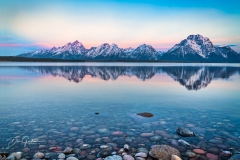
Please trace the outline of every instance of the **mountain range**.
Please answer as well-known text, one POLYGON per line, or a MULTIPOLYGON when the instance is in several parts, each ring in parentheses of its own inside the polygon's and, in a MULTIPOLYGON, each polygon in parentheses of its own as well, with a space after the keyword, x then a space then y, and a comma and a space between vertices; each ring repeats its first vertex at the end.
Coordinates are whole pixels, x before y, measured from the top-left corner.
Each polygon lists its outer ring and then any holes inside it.
POLYGON ((198 35, 190 35, 179 43, 175 45, 170 49, 166 52, 156 51, 151 45, 143 44, 134 49, 135 48, 125 48, 127 49, 120 48, 115 44, 111 44, 105 43, 97 47, 91 47, 90 49, 86 49, 81 42, 77 41, 70 43, 60 47, 54 47, 48 50, 44 49, 25 53, 18 55, 19 57, 38 58, 65 59, 63 60, 83 60, 90 61, 94 60, 99 61, 103 60, 106 61, 122 61, 126 60, 137 61, 169 61, 206 62, 240 62, 240 54, 231 49, 229 46, 214 46, 212 42, 207 38, 201 35, 197 34, 198 35))

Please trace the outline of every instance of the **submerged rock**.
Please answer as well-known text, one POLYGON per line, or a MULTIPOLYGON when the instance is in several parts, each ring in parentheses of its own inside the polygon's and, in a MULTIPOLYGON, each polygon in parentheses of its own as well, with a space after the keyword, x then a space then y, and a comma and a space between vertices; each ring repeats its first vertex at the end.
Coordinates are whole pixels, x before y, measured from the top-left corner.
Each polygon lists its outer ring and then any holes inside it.
POLYGON ((107 134, 111 132, 106 128, 102 128, 100 129, 99 129, 96 131, 102 134, 107 134))
POLYGON ((53 147, 49 148, 49 150, 57 152, 62 150, 63 149, 59 146, 55 146, 57 147, 53 147))
POLYGON ((48 152, 47 154, 46 152, 44 158, 47 159, 52 159, 57 157, 57 153, 53 152, 48 152))
POLYGON ((24 148, 23 147, 23 152, 29 152, 30 150, 30 148, 26 148, 28 147, 24 148))
POLYGON ((73 157, 69 157, 65 160, 79 160, 77 158, 73 157))
POLYGON ((105 160, 122 160, 122 157, 117 155, 112 155, 114 156, 109 156, 104 159, 105 160))
POLYGON ((79 148, 74 148, 73 151, 76 155, 77 154, 81 151, 79 148))
POLYGON ((21 124, 21 122, 13 122, 12 125, 17 125, 21 124))
POLYGON ((33 157, 37 159, 41 159, 44 158, 44 154, 40 152, 37 152, 33 157))
POLYGON ((193 152, 187 151, 189 152, 184 153, 187 155, 185 156, 192 157, 196 156, 197 155, 193 152))
POLYGON ((107 150, 104 150, 100 151, 97 155, 98 158, 105 158, 111 155, 112 152, 107 150))
POLYGON ((128 155, 124 155, 123 158, 123 160, 134 160, 134 158, 132 156, 128 155))
POLYGON ((205 141, 202 141, 198 143, 198 145, 201 149, 206 150, 206 146, 207 146, 205 141))
POLYGON ((127 151, 131 150, 130 149, 130 146, 127 144, 124 145, 124 150, 127 151))
POLYGON ((218 139, 212 139, 208 141, 211 143, 221 143, 219 144, 223 143, 223 141, 218 139))
POLYGON ((148 149, 144 148, 139 148, 138 147, 137 152, 142 152, 148 154, 149 150, 148 152, 148 149))
POLYGON ((64 159, 65 158, 65 154, 64 153, 60 153, 58 156, 59 159, 64 159))
POLYGON ((167 160, 171 159, 171 157, 173 154, 177 156, 180 156, 180 152, 176 149, 170 146, 166 145, 155 145, 155 147, 154 145, 150 151, 149 150, 149 155, 154 158, 163 160, 167 160))
POLYGON ((161 140, 161 136, 156 135, 151 137, 150 136, 150 140, 155 142, 161 140))
POLYGON ((156 129, 155 134, 159 134, 160 135, 164 138, 168 138, 168 139, 173 137, 169 134, 165 132, 167 131, 157 130, 156 129))
POLYGON ((113 136, 123 136, 124 133, 121 131, 115 131, 110 134, 113 136))
POLYGON ((6 160, 20 160, 22 158, 23 154, 22 152, 13 152, 11 155, 6 158, 6 160))
POLYGON ((181 139, 177 141, 182 145, 186 147, 192 147, 189 143, 181 139))
POLYGON ((91 160, 95 160, 96 158, 96 156, 94 155, 89 154, 87 157, 87 159, 91 160))
POLYGON ((141 133, 141 136, 144 137, 150 137, 154 135, 153 133, 141 133))
POLYGON ((173 139, 170 140, 170 141, 172 145, 178 146, 179 145, 177 140, 173 139))
POLYGON ((193 149, 193 153, 194 152, 198 154, 205 154, 205 151, 201 149, 193 149))
POLYGON ((218 156, 210 153, 207 153, 206 155, 208 159, 217 160, 218 160, 218 156))
POLYGON ((211 147, 206 150, 210 153, 217 154, 221 151, 216 147, 211 147))
POLYGON ((196 155, 198 156, 194 157, 194 159, 201 160, 208 160, 208 158, 204 155, 196 155))
POLYGON ((121 137, 117 139, 116 142, 117 144, 124 145, 126 143, 125 138, 121 137))
POLYGON ((80 129, 77 127, 72 127, 71 126, 70 131, 78 131, 80 129))
POLYGON ((107 145, 102 145, 101 144, 100 149, 106 149, 110 147, 107 145))
POLYGON ((181 127, 180 127, 176 130, 177 134, 178 134, 184 137, 190 137, 195 136, 197 135, 193 132, 188 130, 188 129, 181 127))
POLYGON ((137 113, 137 115, 148 118, 155 116, 153 114, 146 112, 142 112, 144 113, 137 113))
POLYGON ((129 143, 132 142, 132 139, 128 137, 124 139, 126 140, 125 141, 129 143))
POLYGON ((217 147, 223 149, 227 149, 228 147, 226 145, 222 144, 216 144, 217 147))
POLYGON ((15 156, 12 154, 10 155, 5 159, 8 160, 15 160, 15 156))
POLYGON ((147 158, 147 154, 143 152, 139 152, 141 153, 137 153, 136 152, 135 157, 147 158))
POLYGON ((65 147, 67 148, 62 152, 65 154, 69 154, 73 153, 73 149, 69 147, 65 147))
POLYGON ((89 144, 82 144, 80 147, 80 149, 86 149, 91 148, 91 145, 89 144))
POLYGON ((183 160, 181 158, 173 154, 171 157, 171 160, 183 160))
POLYGON ((66 156, 67 158, 70 157, 75 157, 75 154, 70 154, 66 156))
POLYGON ((146 128, 151 128, 151 124, 147 123, 144 123, 140 125, 143 127, 146 128))

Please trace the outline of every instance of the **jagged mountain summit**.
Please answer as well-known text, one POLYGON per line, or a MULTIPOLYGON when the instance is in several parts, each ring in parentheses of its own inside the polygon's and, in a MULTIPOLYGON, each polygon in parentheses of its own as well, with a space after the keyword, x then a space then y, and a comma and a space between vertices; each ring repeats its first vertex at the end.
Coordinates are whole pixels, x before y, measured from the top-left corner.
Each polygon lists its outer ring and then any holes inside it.
POLYGON ((53 49, 47 50, 43 49, 43 50, 30 52, 23 54, 18 55, 22 57, 39 58, 46 58, 61 59, 65 59, 69 60, 74 59, 81 59, 83 55, 85 55, 88 51, 81 43, 76 40, 76 41, 72 43, 68 43, 65 45, 61 47, 56 48, 56 47, 51 48, 53 49))
POLYGON ((189 61, 205 61, 205 62, 209 61, 214 62, 240 62, 240 54, 239 54, 233 50, 228 46, 214 46, 212 42, 207 38, 198 34, 196 35, 190 35, 179 43, 172 47, 172 48, 162 55, 161 59, 164 60, 168 60, 189 61))
POLYGON ((122 59, 126 57, 126 54, 123 49, 119 48, 116 44, 109 45, 108 43, 105 43, 99 46, 100 47, 93 48, 85 55, 84 59, 92 59, 105 60, 118 59, 122 59))
POLYGON ((158 56, 157 58, 157 52, 152 46, 144 44, 141 45, 134 50, 130 56, 131 58, 132 59, 146 60, 145 59, 157 60, 158 56))
POLYGON ((160 61, 171 61, 204 62, 240 62, 240 54, 231 49, 229 46, 214 46, 210 39, 198 34, 196 35, 190 35, 179 43, 174 46, 166 52, 156 51, 151 45, 143 44, 135 49, 130 47, 125 49, 119 47, 115 44, 111 44, 105 43, 97 47, 91 47, 90 49, 86 49, 81 42, 76 41, 72 43, 68 43, 63 46, 58 48, 54 47, 48 50, 45 49, 31 52, 25 53, 18 55, 19 57, 40 58, 51 58, 55 59, 76 60, 105 60, 112 61, 110 60, 119 61, 129 60, 144 61, 153 60, 160 61))

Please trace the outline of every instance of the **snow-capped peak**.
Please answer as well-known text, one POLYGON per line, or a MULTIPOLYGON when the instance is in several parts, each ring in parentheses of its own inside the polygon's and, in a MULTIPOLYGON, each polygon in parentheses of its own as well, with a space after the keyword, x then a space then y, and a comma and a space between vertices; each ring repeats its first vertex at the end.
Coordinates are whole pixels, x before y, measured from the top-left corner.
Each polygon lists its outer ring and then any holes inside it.
POLYGON ((81 42, 77 41, 79 40, 75 40, 73 43, 73 44, 76 43, 76 44, 81 42))
POLYGON ((84 45, 80 42, 76 40, 77 41, 75 41, 71 44, 74 46, 82 46, 84 45))
POLYGON ((197 54, 203 58, 207 58, 211 53, 216 51, 216 50, 211 41, 206 37, 202 37, 204 36, 198 34, 196 35, 190 35, 187 37, 188 38, 183 40, 178 44, 177 44, 167 52, 175 52, 177 51, 182 54, 183 58, 185 54, 197 54))
POLYGON ((119 47, 117 45, 113 43, 112 45, 111 43, 111 47, 119 47))
POLYGON ((209 38, 205 37, 201 36, 203 35, 196 34, 198 35, 189 35, 187 38, 187 39, 197 41, 201 41, 199 40, 204 41, 209 41, 209 38))
POLYGON ((151 45, 143 44, 141 45, 134 50, 130 56, 131 58, 138 59, 144 59, 153 60, 157 59, 157 52, 151 45))
POLYGON ((137 48, 141 47, 139 48, 143 48, 152 47, 151 45, 143 44, 142 44, 137 48))
POLYGON ((156 52, 156 51, 151 45, 143 44, 141 45, 135 49, 138 50, 139 50, 147 52, 156 52))

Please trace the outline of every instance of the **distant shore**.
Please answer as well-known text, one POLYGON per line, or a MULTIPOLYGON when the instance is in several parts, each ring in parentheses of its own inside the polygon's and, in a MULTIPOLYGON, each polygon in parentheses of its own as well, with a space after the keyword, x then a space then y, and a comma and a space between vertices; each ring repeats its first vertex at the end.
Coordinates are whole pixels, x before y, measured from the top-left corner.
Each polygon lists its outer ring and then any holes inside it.
POLYGON ((127 62, 144 63, 240 63, 240 62, 236 61, 237 62, 230 62, 226 61, 222 62, 214 61, 190 61, 172 60, 68 60, 60 59, 42 58, 29 58, 25 57, 7 56, 0 56, 0 63, 3 62, 127 62))

